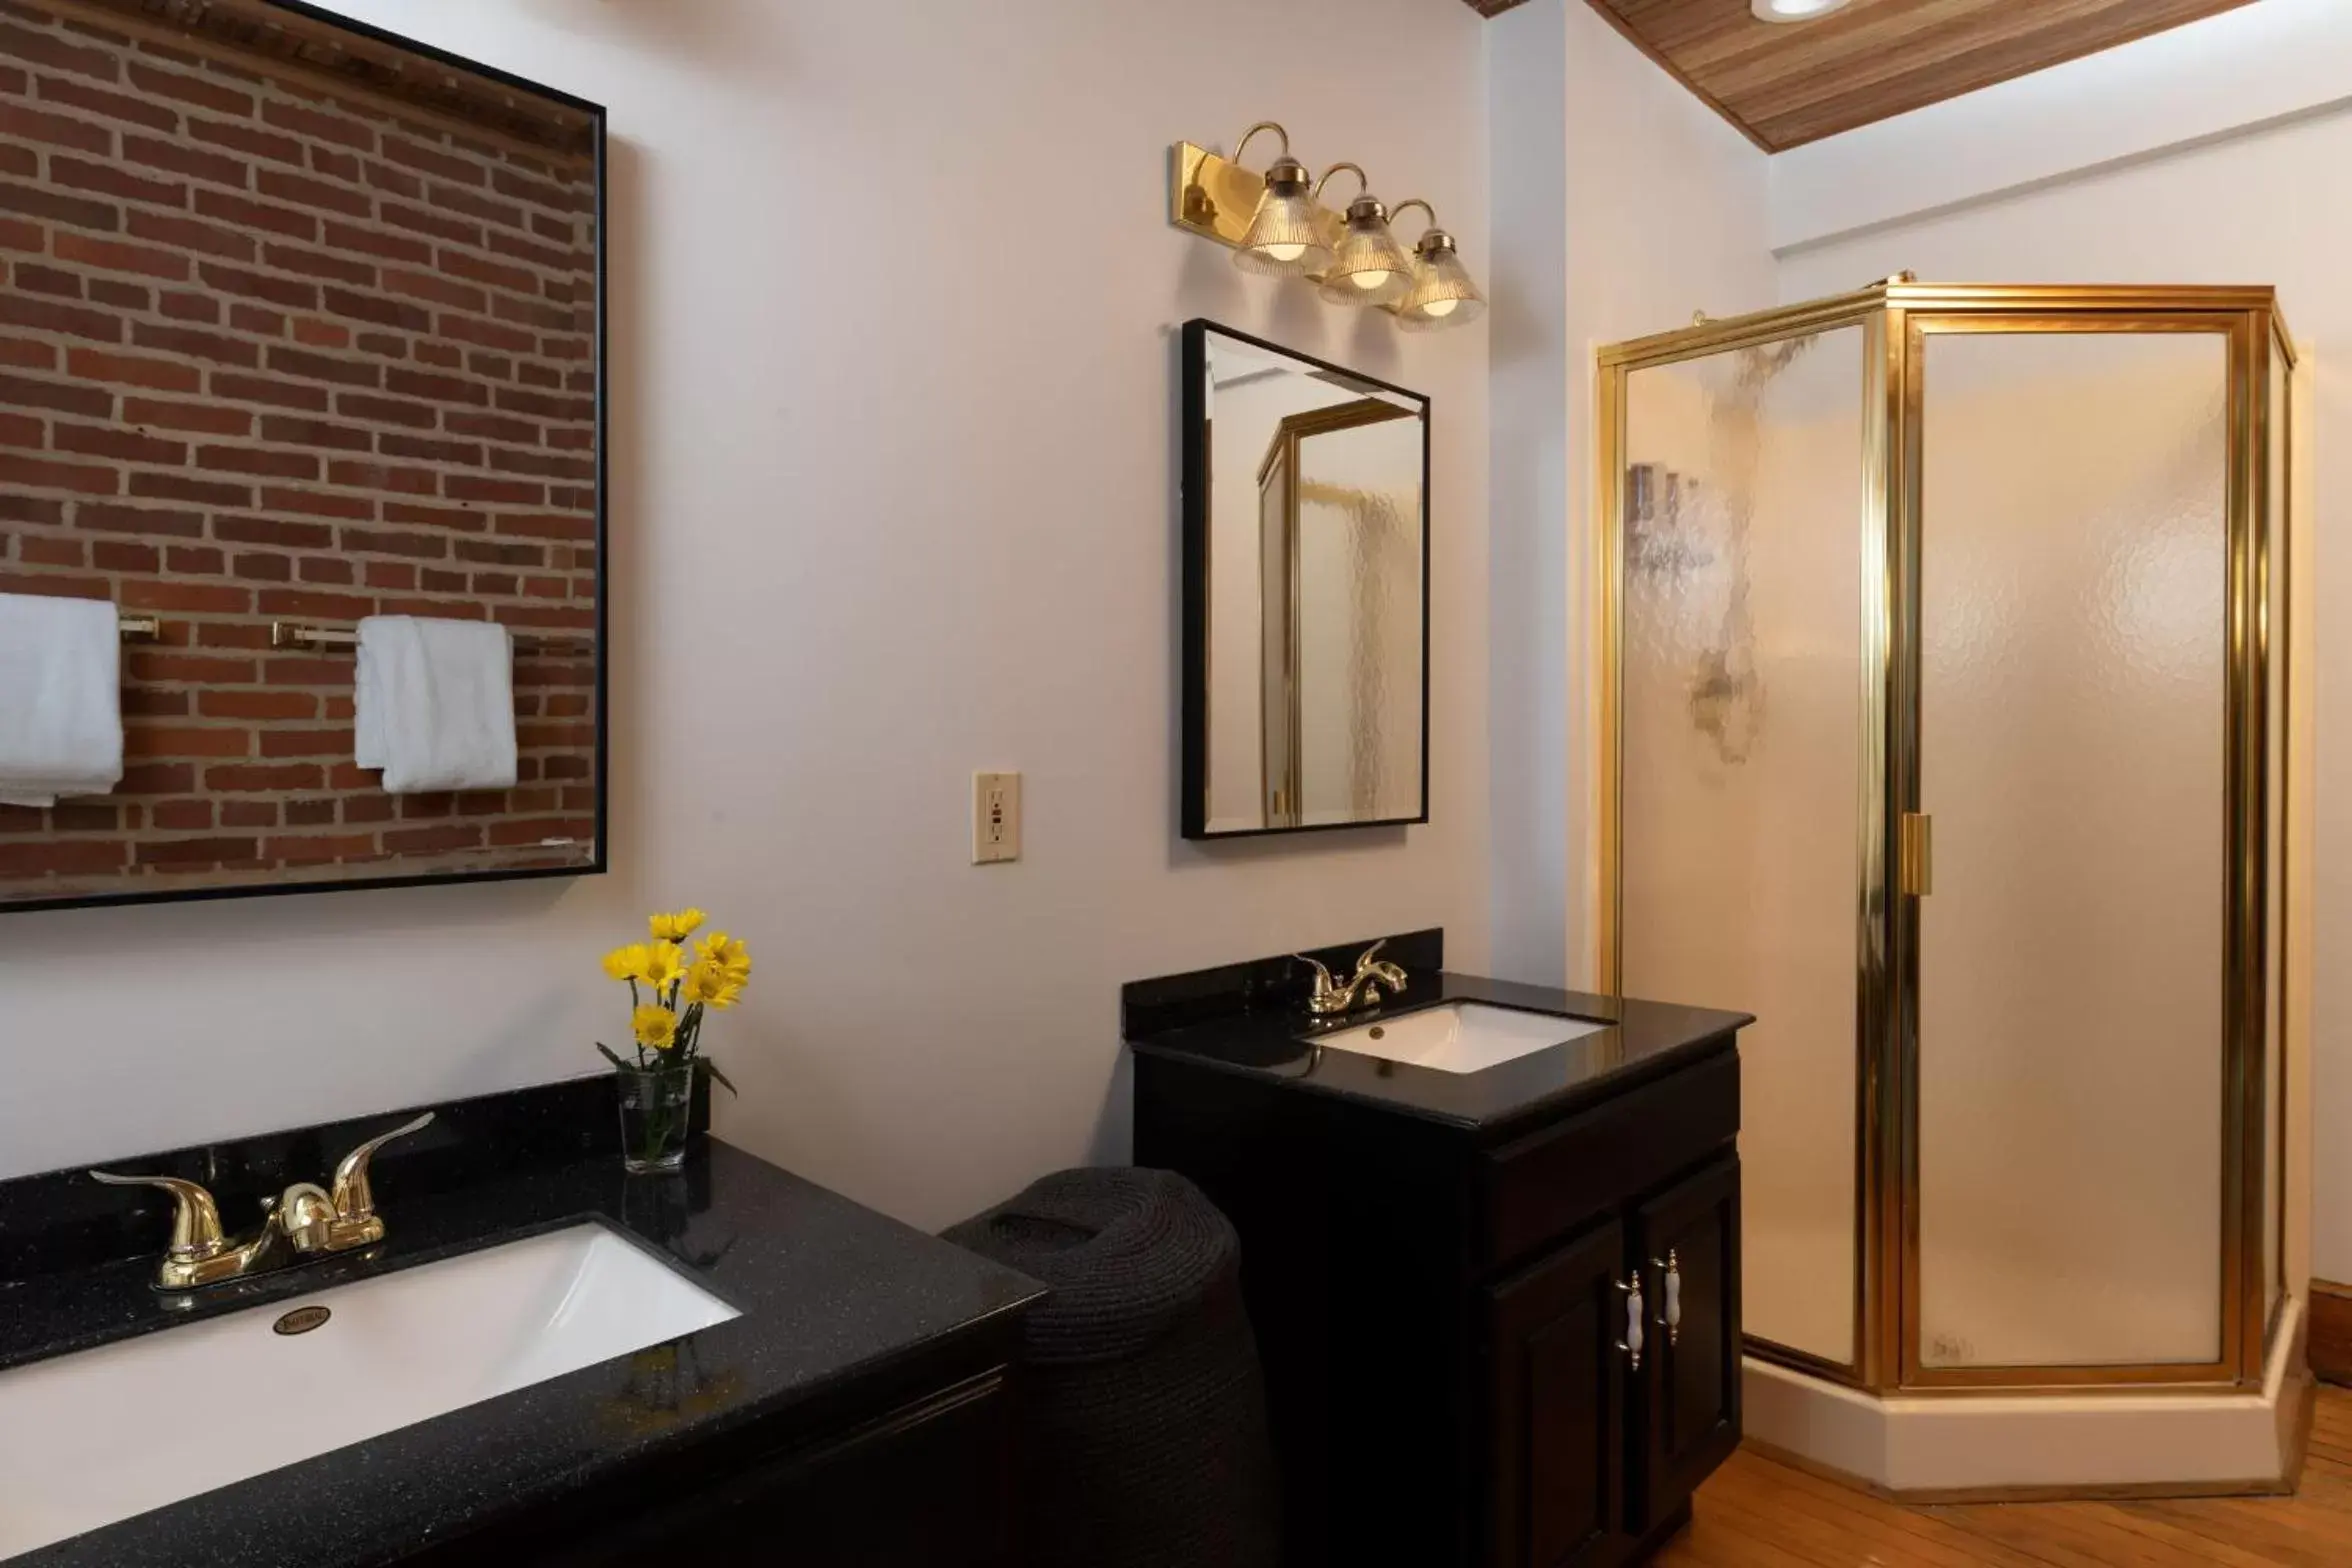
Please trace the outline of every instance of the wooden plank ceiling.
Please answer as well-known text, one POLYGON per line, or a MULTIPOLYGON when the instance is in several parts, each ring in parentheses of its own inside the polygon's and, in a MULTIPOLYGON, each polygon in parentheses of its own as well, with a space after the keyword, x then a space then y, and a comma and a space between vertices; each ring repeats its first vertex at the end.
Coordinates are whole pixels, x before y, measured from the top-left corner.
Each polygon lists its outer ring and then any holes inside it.
MULTIPOLYGON (((2238 7, 2250 0, 1857 0, 1840 12, 1802 23, 1767 24, 1752 17, 1748 0, 1589 0, 1621 32, 1766 151, 1782 150, 2238 7)), ((1523 0, 1467 0, 1485 16, 1510 9, 1523 0)))

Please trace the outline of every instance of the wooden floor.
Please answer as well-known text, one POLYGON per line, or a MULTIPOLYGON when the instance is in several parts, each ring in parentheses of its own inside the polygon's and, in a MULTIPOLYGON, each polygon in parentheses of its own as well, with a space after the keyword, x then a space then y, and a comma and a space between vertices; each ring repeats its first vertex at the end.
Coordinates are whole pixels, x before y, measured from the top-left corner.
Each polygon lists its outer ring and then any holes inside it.
POLYGON ((2296 1497, 2099 1503, 2004 1504, 1903 1508, 1741 1451, 1697 1494, 1693 1524, 1653 1560, 1665 1568, 1965 1568, 1971 1564, 2011 1568, 2188 1568, 2215 1564, 2225 1568, 2352 1568, 2352 1390, 2321 1387, 2302 1487, 2296 1497))

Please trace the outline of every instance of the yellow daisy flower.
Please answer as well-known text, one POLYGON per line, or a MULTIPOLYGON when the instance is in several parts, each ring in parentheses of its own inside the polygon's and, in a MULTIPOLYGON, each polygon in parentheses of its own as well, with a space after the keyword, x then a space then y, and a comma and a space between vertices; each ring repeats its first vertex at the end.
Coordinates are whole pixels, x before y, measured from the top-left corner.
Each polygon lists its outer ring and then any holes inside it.
POLYGON ((699 1003, 718 1010, 728 1010, 740 1000, 745 984, 722 966, 706 958, 697 961, 688 973, 681 994, 683 1003, 699 1003))
POLYGON ((665 1052, 674 1045, 678 1024, 677 1016, 666 1008, 652 1005, 637 1007, 632 1016, 633 1033, 638 1045, 665 1052))
POLYGON ((614 949, 603 958, 602 963, 605 973, 616 981, 643 981, 649 979, 654 951, 642 943, 614 949))
POLYGON ((686 966, 677 947, 668 943, 659 943, 650 948, 642 978, 659 993, 683 977, 686 966))
POLYGON ((699 962, 711 964, 722 970, 738 985, 747 981, 751 972, 752 962, 746 944, 722 932, 714 932, 698 945, 697 956, 699 962))
POLYGON ((654 914, 649 919, 651 934, 656 940, 676 944, 681 943, 702 926, 706 918, 702 910, 691 907, 674 913, 654 914))

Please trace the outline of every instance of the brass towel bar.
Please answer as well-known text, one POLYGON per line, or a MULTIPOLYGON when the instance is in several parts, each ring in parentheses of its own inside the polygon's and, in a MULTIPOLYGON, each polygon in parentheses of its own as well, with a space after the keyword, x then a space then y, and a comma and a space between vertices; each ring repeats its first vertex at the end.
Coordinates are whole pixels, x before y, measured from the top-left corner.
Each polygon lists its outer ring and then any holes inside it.
MULTIPOLYGON (((281 649, 306 647, 315 649, 356 648, 357 630, 274 620, 271 627, 271 647, 281 649)), ((119 635, 124 642, 152 643, 162 640, 165 623, 158 617, 123 615, 119 617, 119 635)), ((517 643, 577 644, 592 648, 594 637, 588 633, 514 631, 517 643)))
MULTIPOLYGON (((359 638, 356 629, 330 627, 274 620, 271 629, 272 648, 355 649, 359 638)), ((566 643, 593 646, 593 636, 588 633, 548 633, 517 631, 513 633, 517 642, 566 643)))

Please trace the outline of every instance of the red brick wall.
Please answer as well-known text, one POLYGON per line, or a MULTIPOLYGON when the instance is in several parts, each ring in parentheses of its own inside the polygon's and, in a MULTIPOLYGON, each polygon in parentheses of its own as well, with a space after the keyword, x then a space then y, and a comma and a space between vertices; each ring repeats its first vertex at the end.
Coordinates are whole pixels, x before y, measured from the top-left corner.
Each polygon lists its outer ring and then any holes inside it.
POLYGON ((0 0, 0 591, 105 598, 166 623, 161 645, 125 647, 126 777, 117 794, 41 812, 0 807, 0 901, 217 884, 579 862, 594 840, 594 666, 585 638, 522 639, 516 673, 521 782, 509 792, 389 798, 352 761, 352 654, 270 650, 272 620, 347 625, 373 612, 499 620, 523 632, 586 632, 595 625, 594 174, 340 89, 315 88, 273 66, 123 34, 15 0, 0 0))

